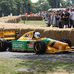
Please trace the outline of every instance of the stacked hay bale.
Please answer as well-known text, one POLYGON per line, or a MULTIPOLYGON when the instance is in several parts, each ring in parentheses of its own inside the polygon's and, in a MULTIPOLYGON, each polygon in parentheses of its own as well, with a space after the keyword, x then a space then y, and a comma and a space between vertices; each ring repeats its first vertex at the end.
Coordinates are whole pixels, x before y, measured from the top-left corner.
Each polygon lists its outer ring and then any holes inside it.
MULTIPOLYGON (((31 31, 36 30, 34 31, 39 31, 40 32, 42 37, 46 37, 58 40, 60 40, 64 38, 65 38, 69 39, 72 43, 73 46, 74 44, 74 28, 68 29, 69 28, 62 29, 56 28, 42 27, 34 25, 18 24, 18 23, 13 24, 15 23, 2 23, 5 22, 9 21, 10 17, 7 18, 8 17, 3 17, 5 18, 0 18, 0 31, 7 30, 14 30, 18 32, 19 32, 18 38, 25 33, 31 31)), ((12 19, 15 18, 13 19, 17 18, 16 19, 20 17, 15 16, 17 17, 12 16, 14 17, 11 17, 12 19)))
POLYGON ((6 25, 5 27, 4 24, 2 28, 0 25, 2 31, 3 30, 14 30, 18 32, 19 34, 18 38, 24 34, 25 33, 31 31, 39 31, 41 33, 41 37, 46 37, 58 40, 65 39, 63 38, 69 39, 72 43, 73 46, 74 44, 74 29, 65 29, 51 28, 39 27, 33 26, 29 27, 29 25, 25 26, 24 24, 16 24, 12 25, 12 23, 10 26, 6 25), (7 26, 9 27, 6 27, 7 26))
POLYGON ((32 21, 36 20, 40 20, 38 21, 43 20, 43 17, 41 16, 30 16, 24 17, 26 16, 21 16, 22 20, 34 20, 32 21))
POLYGON ((0 19, 0 22, 11 23, 18 23, 20 20, 21 16, 9 16, 5 17, 1 17, 0 19))
POLYGON ((73 46, 74 44, 74 29, 54 29, 56 28, 53 29, 51 28, 47 30, 44 28, 40 29, 42 28, 37 28, 39 29, 35 28, 34 29, 32 28, 28 28, 26 29, 21 29, 20 32, 21 34, 19 35, 22 35, 27 32, 29 31, 36 30, 34 31, 39 31, 40 32, 42 37, 46 37, 58 40, 65 39, 63 38, 69 39, 72 43, 73 46))

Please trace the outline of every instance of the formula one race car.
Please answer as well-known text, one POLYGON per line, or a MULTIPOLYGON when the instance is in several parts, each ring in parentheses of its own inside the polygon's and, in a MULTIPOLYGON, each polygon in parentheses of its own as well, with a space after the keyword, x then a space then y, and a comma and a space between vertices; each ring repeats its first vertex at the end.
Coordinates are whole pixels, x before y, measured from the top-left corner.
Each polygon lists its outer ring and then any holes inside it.
POLYGON ((64 42, 59 41, 48 38, 40 38, 40 33, 39 32, 31 31, 27 33, 26 33, 17 40, 13 40, 8 42, 5 40, 0 40, 0 49, 1 49, 5 50, 8 46, 9 47, 9 51, 33 51, 37 54, 49 53, 53 53, 62 52, 71 51, 70 45, 71 47, 71 42, 68 40, 62 40, 67 42, 66 43, 64 42))

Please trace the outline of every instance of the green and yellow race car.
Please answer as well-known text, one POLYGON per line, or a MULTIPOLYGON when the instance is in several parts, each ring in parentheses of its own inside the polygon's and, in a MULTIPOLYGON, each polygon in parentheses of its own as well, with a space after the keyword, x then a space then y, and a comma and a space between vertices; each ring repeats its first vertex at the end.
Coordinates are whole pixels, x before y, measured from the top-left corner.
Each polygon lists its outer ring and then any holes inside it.
POLYGON ((63 39, 64 42, 56 40, 49 38, 40 38, 40 33, 39 32, 31 31, 26 33, 17 40, 13 40, 8 42, 6 40, 0 39, 0 49, 7 50, 5 49, 9 48, 9 51, 32 51, 36 53, 37 54, 49 53, 53 53, 62 52, 71 51, 71 42, 69 40, 65 39, 63 39))

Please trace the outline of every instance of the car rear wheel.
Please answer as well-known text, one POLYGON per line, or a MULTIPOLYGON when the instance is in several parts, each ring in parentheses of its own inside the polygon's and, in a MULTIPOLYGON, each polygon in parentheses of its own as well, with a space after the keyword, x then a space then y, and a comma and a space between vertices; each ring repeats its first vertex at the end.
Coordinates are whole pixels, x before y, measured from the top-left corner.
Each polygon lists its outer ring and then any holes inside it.
POLYGON ((63 39, 59 41, 67 43, 71 48, 72 45, 70 40, 68 39, 63 39))
POLYGON ((8 44, 7 40, 3 39, 0 39, 0 51, 6 51, 6 50, 8 46, 8 44))
POLYGON ((41 41, 36 41, 34 44, 34 52, 37 54, 41 54, 45 53, 46 49, 46 45, 45 42, 41 41))

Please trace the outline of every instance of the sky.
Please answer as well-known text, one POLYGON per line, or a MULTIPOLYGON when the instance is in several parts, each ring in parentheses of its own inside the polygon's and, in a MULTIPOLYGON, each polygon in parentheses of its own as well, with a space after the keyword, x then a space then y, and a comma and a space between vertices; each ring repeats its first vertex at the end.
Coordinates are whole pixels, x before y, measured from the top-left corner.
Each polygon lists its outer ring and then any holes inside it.
POLYGON ((63 0, 65 1, 67 0, 63 0))
POLYGON ((35 3, 39 0, 31 0, 32 3, 35 3))
MULTIPOLYGON (((31 0, 32 3, 35 3, 39 0, 31 0)), ((65 1, 67 0, 63 0, 65 1)))
MULTIPOLYGON (((35 3, 39 0, 31 0, 32 3, 35 3)), ((65 1, 67 0, 63 0, 65 1)))

